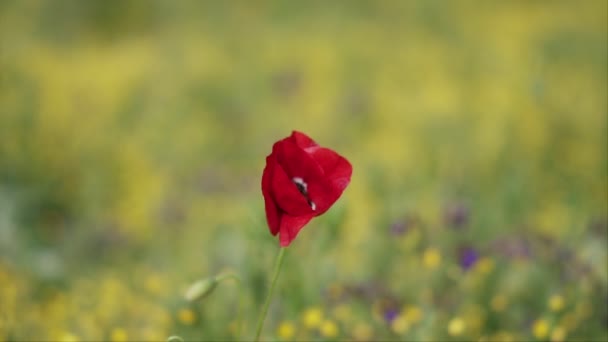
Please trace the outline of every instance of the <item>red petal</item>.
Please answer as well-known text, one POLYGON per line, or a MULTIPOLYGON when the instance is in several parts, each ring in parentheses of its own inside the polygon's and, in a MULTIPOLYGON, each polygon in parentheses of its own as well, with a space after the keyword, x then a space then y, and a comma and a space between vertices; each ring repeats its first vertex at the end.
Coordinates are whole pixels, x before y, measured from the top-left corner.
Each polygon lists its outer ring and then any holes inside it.
POLYGON ((295 239, 301 229, 314 217, 326 212, 340 196, 349 183, 352 175, 352 166, 347 160, 332 150, 318 146, 309 136, 297 131, 293 131, 291 136, 281 140, 274 144, 272 154, 267 157, 267 163, 262 180, 262 187, 266 208, 266 215, 271 232, 275 235, 279 233, 281 246, 286 247, 295 239), (301 178, 307 185, 307 196, 302 194, 294 182, 295 177, 301 178), (316 210, 312 210, 309 198, 314 204, 316 210))
MULTIPOLYGON (((275 154, 278 162, 283 168, 287 174, 290 180, 294 177, 300 177, 307 183, 308 183, 320 180, 324 178, 323 171, 317 162, 303 149, 296 145, 295 140, 290 138, 286 138, 276 143, 273 147, 273 154, 275 154)), ((297 191, 297 188, 294 183, 293 186, 297 191)))
POLYGON ((299 191, 297 187, 292 180, 287 174, 281 165, 277 164, 274 170, 274 173, 272 179, 272 191, 277 204, 282 211, 290 215, 299 216, 306 214, 310 214, 312 210, 306 198, 299 191))
POLYGON ((283 247, 287 247, 295 239, 299 232, 313 217, 313 215, 297 216, 283 215, 281 222, 279 239, 280 237, 280 245, 283 247))
POLYGON ((350 182, 352 171, 352 165, 344 158, 331 149, 319 147, 306 150, 320 166, 324 172, 326 177, 335 189, 341 192, 345 189, 350 182))
POLYGON ((293 131, 291 136, 290 138, 294 141, 297 146, 303 149, 305 149, 311 147, 318 146, 318 144, 313 140, 305 134, 298 131, 293 131))
POLYGON ((336 201, 339 197, 341 193, 332 187, 329 183, 325 181, 326 182, 318 182, 309 184, 308 189, 308 194, 311 201, 315 203, 316 208, 315 213, 316 216, 320 215, 326 212, 336 201))
POLYGON ((276 204, 273 198, 272 193, 272 179, 274 172, 274 170, 278 165, 275 158, 271 155, 266 158, 266 165, 263 172, 261 186, 265 204, 265 209, 267 221, 270 231, 272 235, 276 235, 279 231, 280 225, 280 216, 279 209, 276 204))
POLYGON ((346 159, 330 149, 319 147, 312 147, 305 150, 323 170, 323 181, 310 184, 308 189, 310 198, 314 201, 317 206, 317 215, 321 215, 329 209, 341 195, 344 190, 350 182, 352 171, 352 166, 346 159))

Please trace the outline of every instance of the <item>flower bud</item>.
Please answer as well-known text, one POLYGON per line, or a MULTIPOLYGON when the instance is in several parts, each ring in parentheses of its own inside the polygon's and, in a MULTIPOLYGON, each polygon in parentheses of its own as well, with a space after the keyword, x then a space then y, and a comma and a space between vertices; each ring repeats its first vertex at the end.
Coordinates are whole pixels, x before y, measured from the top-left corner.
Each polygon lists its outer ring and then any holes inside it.
POLYGON ((214 277, 209 277, 211 278, 207 278, 199 280, 194 283, 189 287, 184 296, 187 301, 192 302, 199 300, 205 297, 211 293, 216 287, 219 281, 214 277))

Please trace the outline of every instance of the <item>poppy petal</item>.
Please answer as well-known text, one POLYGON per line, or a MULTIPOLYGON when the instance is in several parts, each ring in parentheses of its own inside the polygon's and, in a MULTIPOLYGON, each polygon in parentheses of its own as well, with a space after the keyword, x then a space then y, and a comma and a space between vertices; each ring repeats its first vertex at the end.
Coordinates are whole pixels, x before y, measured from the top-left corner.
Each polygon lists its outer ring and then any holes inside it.
POLYGON ((310 184, 309 189, 309 196, 317 205, 317 215, 321 215, 329 209, 341 195, 350 182, 352 171, 352 166, 347 160, 332 150, 320 147, 306 148, 306 151, 323 170, 324 174, 321 181, 310 184))
POLYGON ((298 216, 284 215, 281 220, 279 239, 280 239, 280 245, 283 247, 287 247, 297 236, 299 232, 313 217, 313 215, 298 216))
POLYGON ((346 159, 335 152, 333 150, 321 147, 306 150, 321 167, 325 174, 325 176, 334 187, 341 192, 348 186, 352 175, 352 166, 346 159))
POLYGON ((286 247, 296 238, 300 231, 313 217, 321 215, 335 203, 350 182, 352 171, 352 166, 347 160, 331 150, 320 146, 308 136, 298 131, 293 131, 290 136, 279 141, 273 145, 272 152, 267 158, 262 180, 262 188, 266 210, 266 215, 270 230, 273 235, 279 234, 280 245, 286 247))
POLYGON ((309 185, 309 196, 311 201, 315 203, 315 213, 317 216, 325 213, 338 198, 339 196, 330 186, 324 185, 326 186, 316 183, 309 185))
POLYGON ((273 147, 273 154, 275 154, 278 162, 283 168, 290 179, 297 177, 302 178, 307 183, 318 181, 324 179, 323 171, 319 164, 303 149, 297 146, 293 139, 287 138, 276 143, 273 147))
POLYGON ((292 139, 299 148, 305 149, 311 147, 318 146, 318 144, 313 140, 305 134, 298 131, 293 131, 291 136, 290 139, 292 139))
POLYGON ((263 172, 261 186, 264 199, 266 216, 267 222, 269 226, 270 231, 272 235, 276 235, 279 231, 280 225, 280 216, 279 209, 276 204, 272 196, 272 179, 274 172, 275 167, 278 166, 275 158, 270 154, 266 159, 266 165, 263 172))
POLYGON ((297 187, 280 164, 276 164, 272 179, 272 190, 274 197, 274 199, 281 210, 290 215, 299 215, 310 214, 312 210, 306 198, 300 192, 297 187))

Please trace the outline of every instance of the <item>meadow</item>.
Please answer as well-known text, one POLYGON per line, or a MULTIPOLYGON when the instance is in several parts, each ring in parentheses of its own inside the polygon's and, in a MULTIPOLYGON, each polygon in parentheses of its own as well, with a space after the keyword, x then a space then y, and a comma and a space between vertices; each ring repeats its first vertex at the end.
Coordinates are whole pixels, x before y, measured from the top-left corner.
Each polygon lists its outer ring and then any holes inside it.
POLYGON ((271 1, 22 1, 0 1, 0 341, 122 341, 211 340, 251 340, 280 244, 268 231, 260 185, 262 170, 273 143, 298 129, 344 156, 353 164, 352 181, 338 202, 324 215, 312 220, 288 249, 262 335, 264 340, 365 341, 608 341, 608 6, 605 0, 565 1, 271 1), (227 278, 204 298, 189 301, 183 296, 195 281, 224 274, 238 275, 240 282, 227 278))

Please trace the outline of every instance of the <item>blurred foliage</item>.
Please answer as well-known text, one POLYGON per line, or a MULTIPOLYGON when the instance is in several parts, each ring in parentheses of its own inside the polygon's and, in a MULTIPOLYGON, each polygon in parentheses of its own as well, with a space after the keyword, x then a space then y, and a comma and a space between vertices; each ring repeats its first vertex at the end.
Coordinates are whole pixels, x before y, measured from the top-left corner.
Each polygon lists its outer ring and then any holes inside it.
POLYGON ((164 340, 172 334, 189 339, 235 339, 238 333, 238 305, 243 297, 245 339, 250 338, 279 243, 267 232, 259 183, 264 160, 274 142, 297 128, 349 158, 354 166, 353 181, 338 204, 324 216, 313 221, 289 249, 265 330, 265 339, 298 340, 598 340, 608 340, 607 9, 606 1, 210 1, 1 1, 0 6, 0 340, 164 340), (182 296, 192 282, 230 270, 242 275, 242 289, 226 282, 200 303, 188 303, 182 296))

